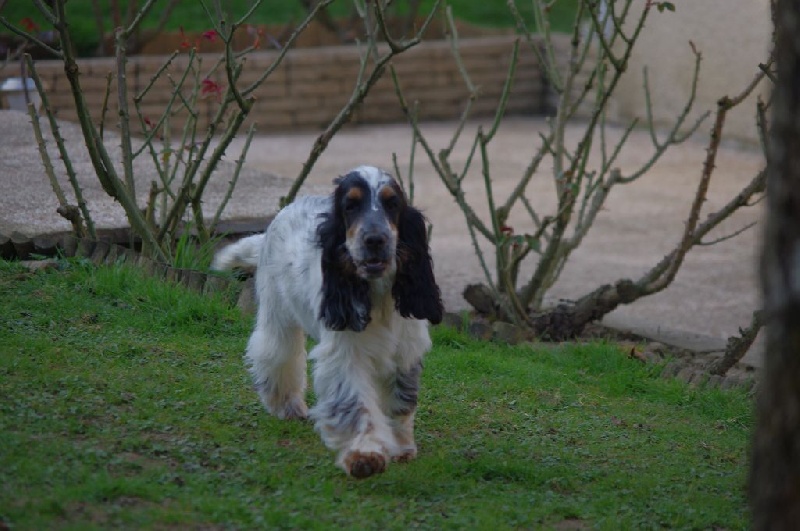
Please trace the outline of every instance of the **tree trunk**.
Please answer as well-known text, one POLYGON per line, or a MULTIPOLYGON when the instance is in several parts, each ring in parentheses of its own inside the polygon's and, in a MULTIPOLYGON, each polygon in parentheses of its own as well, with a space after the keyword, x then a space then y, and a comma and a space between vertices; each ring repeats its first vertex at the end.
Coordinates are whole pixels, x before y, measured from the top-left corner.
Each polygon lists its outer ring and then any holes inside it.
POLYGON ((767 340, 765 363, 757 404, 757 419, 752 448, 749 487, 754 529, 796 529, 800 522, 800 4, 793 0, 778 0, 776 10, 776 38, 777 82, 774 94, 767 183, 768 213, 761 268, 765 304, 767 340))

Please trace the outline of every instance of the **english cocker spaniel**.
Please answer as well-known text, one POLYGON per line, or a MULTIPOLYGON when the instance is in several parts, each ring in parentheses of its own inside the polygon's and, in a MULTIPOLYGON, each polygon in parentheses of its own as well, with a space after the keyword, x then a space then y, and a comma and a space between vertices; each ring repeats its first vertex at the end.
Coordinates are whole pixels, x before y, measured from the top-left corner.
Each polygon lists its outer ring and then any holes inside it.
POLYGON ((219 251, 211 267, 222 270, 237 267, 256 268, 257 318, 244 356, 261 401, 269 412, 282 419, 303 419, 310 415, 325 444, 337 453, 336 463, 354 478, 364 478, 384 471, 388 461, 413 460, 417 451, 413 430, 423 356, 431 347, 427 321, 436 324, 442 320, 443 308, 439 289, 435 281, 423 215, 409 204, 394 178, 376 167, 362 166, 335 180, 336 188, 331 197, 315 196, 302 197, 279 212, 263 234, 247 237, 219 251), (306 403, 306 333, 318 342, 310 354, 316 403, 309 412, 306 403))

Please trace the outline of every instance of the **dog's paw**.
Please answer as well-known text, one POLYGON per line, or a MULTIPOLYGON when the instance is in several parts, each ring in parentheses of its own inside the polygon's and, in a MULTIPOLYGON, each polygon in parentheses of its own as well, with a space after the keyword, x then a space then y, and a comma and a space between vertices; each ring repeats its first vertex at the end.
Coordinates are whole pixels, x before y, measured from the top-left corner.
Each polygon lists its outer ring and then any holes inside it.
POLYGON ((385 471, 386 465, 386 460, 383 454, 372 452, 361 452, 355 451, 348 454, 344 459, 344 467, 349 475, 357 479, 363 479, 385 471))
POLYGON ((260 397, 263 405, 269 413, 282 420, 303 420, 307 419, 309 415, 307 406, 303 398, 298 397, 286 399, 284 398, 278 399, 271 396, 264 397, 262 394, 260 397))
POLYGON ((392 461, 398 463, 406 463, 411 461, 415 459, 417 455, 417 449, 415 448, 404 449, 404 450, 397 454, 392 456, 392 461))
POLYGON ((300 399, 301 400, 291 400, 284 403, 277 413, 276 416, 281 419, 286 420, 304 420, 308 418, 308 408, 304 401, 300 399))

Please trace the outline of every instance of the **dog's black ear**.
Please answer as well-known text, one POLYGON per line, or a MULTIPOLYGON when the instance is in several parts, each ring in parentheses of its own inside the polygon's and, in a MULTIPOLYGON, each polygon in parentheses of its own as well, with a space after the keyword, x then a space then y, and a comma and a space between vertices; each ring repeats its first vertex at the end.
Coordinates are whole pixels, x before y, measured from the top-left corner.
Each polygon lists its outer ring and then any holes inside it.
POLYGON ((322 299, 318 316, 328 329, 338 331, 349 329, 359 332, 364 330, 370 321, 371 306, 368 283, 356 275, 356 269, 345 247, 345 229, 343 217, 338 210, 339 198, 334 196, 333 212, 323 214, 321 222, 317 229, 317 243, 322 252, 321 262, 322 276, 322 299))
POLYGON ((415 208, 406 206, 400 216, 398 224, 397 263, 398 264, 396 276, 392 291, 396 309, 402 316, 429 320, 433 325, 442 321, 443 307, 440 291, 433 274, 433 265, 428 244, 426 221, 423 215, 415 208))

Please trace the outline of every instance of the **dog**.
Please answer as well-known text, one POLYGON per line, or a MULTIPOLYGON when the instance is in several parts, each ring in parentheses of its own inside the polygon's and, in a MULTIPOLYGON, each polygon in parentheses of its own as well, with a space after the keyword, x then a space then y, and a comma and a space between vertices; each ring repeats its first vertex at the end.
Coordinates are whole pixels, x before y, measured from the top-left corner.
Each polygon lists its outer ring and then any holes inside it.
POLYGON ((384 471, 389 461, 405 462, 417 456, 414 427, 423 356, 432 347, 427 322, 438 324, 442 320, 443 307, 428 244, 426 220, 420 211, 409 205, 405 195, 393 176, 375 167, 361 166, 334 180, 335 190, 331 196, 303 196, 280 211, 263 234, 247 237, 217 252, 211 269, 255 268, 258 308, 255 326, 247 346, 245 359, 257 393, 268 412, 282 419, 303 419, 310 416, 325 445, 337 453, 336 462, 350 477, 365 478, 384 471), (316 403, 310 411, 306 404, 306 334, 318 342, 310 353, 316 403))

